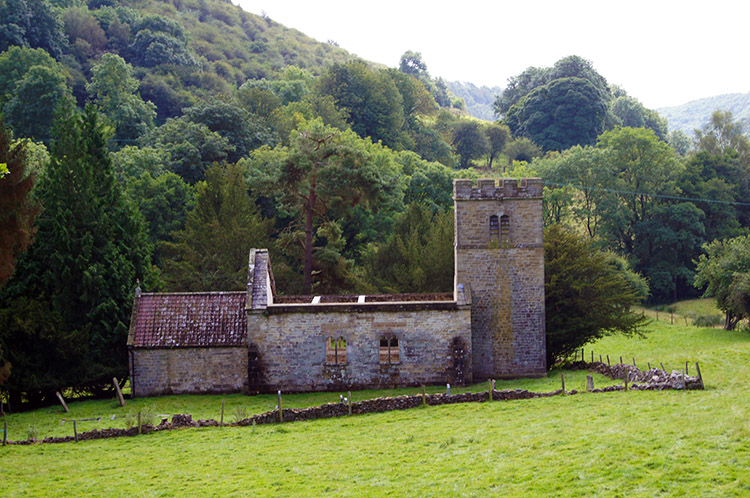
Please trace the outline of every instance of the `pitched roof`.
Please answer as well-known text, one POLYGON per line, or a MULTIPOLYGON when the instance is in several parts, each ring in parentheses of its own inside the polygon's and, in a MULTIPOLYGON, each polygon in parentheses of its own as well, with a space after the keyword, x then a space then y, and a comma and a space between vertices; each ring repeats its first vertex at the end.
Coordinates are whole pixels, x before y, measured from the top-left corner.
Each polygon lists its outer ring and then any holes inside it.
POLYGON ((132 345, 136 347, 173 347, 244 346, 247 337, 246 292, 197 292, 195 293, 184 293, 142 294, 136 301, 131 325, 132 345))

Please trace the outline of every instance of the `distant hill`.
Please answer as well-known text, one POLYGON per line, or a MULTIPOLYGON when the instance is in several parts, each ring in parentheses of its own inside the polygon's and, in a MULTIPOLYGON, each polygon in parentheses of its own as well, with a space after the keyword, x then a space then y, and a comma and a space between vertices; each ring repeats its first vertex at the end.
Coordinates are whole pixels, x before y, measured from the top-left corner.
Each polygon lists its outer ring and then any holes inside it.
POLYGON ((474 117, 485 120, 492 121, 496 119, 494 113, 493 106, 496 96, 502 93, 502 89, 496 86, 492 87, 483 86, 479 87, 471 83, 467 82, 449 81, 447 85, 450 91, 456 96, 465 100, 467 112, 474 117))
POLYGON ((703 127, 708 121, 712 113, 717 110, 731 111, 735 118, 743 123, 745 133, 750 132, 750 93, 731 93, 692 101, 682 105, 657 109, 657 112, 668 119, 670 131, 680 129, 692 137, 694 130, 703 127))

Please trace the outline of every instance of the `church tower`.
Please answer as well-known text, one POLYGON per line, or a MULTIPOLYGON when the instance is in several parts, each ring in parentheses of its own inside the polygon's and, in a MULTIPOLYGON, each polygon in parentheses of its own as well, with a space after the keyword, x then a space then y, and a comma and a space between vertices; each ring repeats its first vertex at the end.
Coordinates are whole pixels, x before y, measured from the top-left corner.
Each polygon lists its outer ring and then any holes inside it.
POLYGON ((470 180, 454 180, 455 230, 455 272, 456 284, 469 285, 471 296, 472 361, 474 381, 492 378, 546 376, 544 283, 544 258, 542 220, 542 180, 538 178, 520 179, 501 179, 497 185, 492 179, 479 180, 477 186, 470 180))

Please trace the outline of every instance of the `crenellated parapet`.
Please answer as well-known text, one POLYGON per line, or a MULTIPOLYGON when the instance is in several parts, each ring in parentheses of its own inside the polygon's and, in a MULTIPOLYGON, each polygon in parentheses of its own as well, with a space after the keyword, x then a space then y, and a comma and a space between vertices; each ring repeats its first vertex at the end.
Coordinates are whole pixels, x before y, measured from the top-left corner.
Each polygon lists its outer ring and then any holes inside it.
POLYGON ((542 197, 543 186, 543 182, 541 178, 524 178, 520 179, 504 178, 496 182, 492 179, 482 179, 478 180, 476 185, 472 180, 460 179, 454 180, 454 185, 453 194, 454 200, 481 200, 485 199, 490 200, 510 198, 526 198, 530 199, 542 197))

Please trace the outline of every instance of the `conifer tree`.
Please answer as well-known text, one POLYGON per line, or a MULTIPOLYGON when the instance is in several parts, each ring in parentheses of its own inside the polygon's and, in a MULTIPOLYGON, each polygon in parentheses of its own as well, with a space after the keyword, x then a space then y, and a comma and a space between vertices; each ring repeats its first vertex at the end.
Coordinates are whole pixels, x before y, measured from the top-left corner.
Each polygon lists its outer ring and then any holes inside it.
POLYGON ((143 221, 137 210, 128 204, 115 179, 102 125, 94 107, 89 105, 81 115, 68 106, 63 108, 55 126, 57 141, 53 143, 51 162, 39 185, 37 196, 43 207, 35 243, 19 262, 16 275, 9 282, 2 297, 1 328, 0 334, 14 368, 8 383, 8 390, 26 393, 27 397, 40 392, 47 395, 65 387, 94 391, 110 382, 113 376, 127 376, 126 339, 136 279, 150 281, 153 276, 150 264, 151 248, 148 244, 143 221), (48 343, 54 351, 34 349, 36 341, 23 340, 35 334, 48 343), (18 316, 24 309, 33 311, 30 316, 18 316), (29 367, 19 371, 19 363, 29 367), (28 344, 33 350, 23 350, 28 344), (38 382, 43 377, 50 381, 38 382))
POLYGON ((250 248, 268 248, 271 244, 269 237, 272 221, 263 219, 248 195, 242 168, 234 164, 226 165, 215 165, 206 170, 206 181, 198 183, 194 210, 188 214, 184 230, 172 233, 175 242, 163 242, 164 277, 170 290, 192 291, 207 290, 240 290, 245 288, 247 275, 248 252, 250 248))

